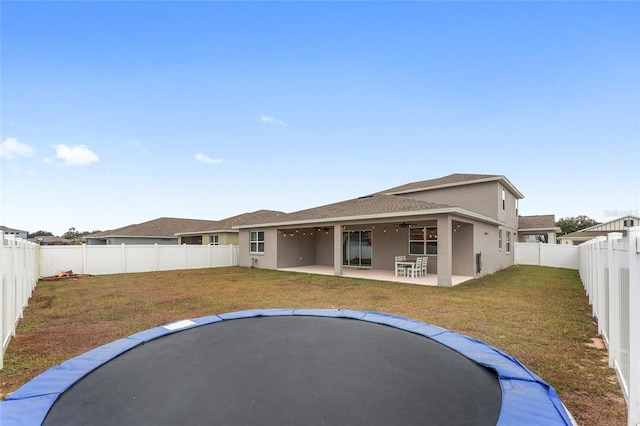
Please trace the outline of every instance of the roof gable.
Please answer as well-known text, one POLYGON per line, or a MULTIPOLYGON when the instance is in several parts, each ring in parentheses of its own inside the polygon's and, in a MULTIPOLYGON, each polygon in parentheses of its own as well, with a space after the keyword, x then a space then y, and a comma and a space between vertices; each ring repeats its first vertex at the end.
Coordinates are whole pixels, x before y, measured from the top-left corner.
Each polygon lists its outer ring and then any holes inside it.
POLYGON ((640 217, 631 215, 626 216, 622 217, 604 223, 600 223, 596 225, 577 231, 575 232, 594 231, 607 231, 609 232, 622 231, 625 229, 611 229, 614 228, 625 228, 618 226, 610 226, 613 225, 617 225, 621 224, 626 220, 634 220, 636 224, 640 223, 640 217))
POLYGON ((529 229, 556 228, 555 221, 555 215, 535 215, 531 216, 518 216, 518 230, 529 229))
POLYGON ((461 174, 457 173, 434 179, 409 183, 382 191, 379 193, 392 194, 403 194, 452 187, 475 184, 485 182, 498 181, 502 181, 517 198, 525 198, 506 177, 502 175, 470 174, 461 174))

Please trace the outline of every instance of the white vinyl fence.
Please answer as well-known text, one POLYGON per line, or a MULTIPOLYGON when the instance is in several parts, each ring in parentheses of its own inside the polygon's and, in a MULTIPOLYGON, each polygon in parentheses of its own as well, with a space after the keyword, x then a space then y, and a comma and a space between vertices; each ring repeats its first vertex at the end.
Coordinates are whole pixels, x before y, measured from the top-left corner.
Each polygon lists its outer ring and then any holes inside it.
POLYGON ((0 231, 0 309, 0 333, 2 341, 2 351, 0 355, 0 369, 3 369, 3 356, 11 338, 15 336, 16 326, 36 286, 39 275, 38 254, 39 245, 22 239, 17 239, 9 236, 5 237, 4 233, 0 231))
POLYGON ((40 250, 40 276, 47 276, 56 275, 63 271, 73 271, 73 273, 94 275, 139 272, 145 272, 187 269, 192 269, 238 265, 238 245, 134 245, 122 244, 99 246, 88 245, 68 246, 42 246, 40 250))
POLYGON ((578 270, 580 265, 579 246, 541 243, 523 243, 515 242, 515 264, 546 266, 551 267, 573 269, 578 270))
POLYGON ((610 366, 615 369, 627 402, 628 410, 628 426, 640 426, 640 227, 633 227, 628 230, 628 237, 623 239, 621 233, 611 233, 606 237, 599 237, 580 245, 580 275, 593 310, 593 314, 598 320, 598 330, 608 346, 610 366))
POLYGON ((10 340, 15 335, 16 327, 37 283, 39 277, 57 275, 61 272, 68 271, 79 274, 90 274, 94 275, 136 272, 144 272, 217 267, 238 265, 238 245, 132 245, 104 246, 41 246, 19 238, 5 237, 1 231, 2 243, 0 247, 0 275, 2 279, 0 290, 0 329, 2 341, 2 351, 0 355, 0 369, 3 369, 3 357, 10 340))

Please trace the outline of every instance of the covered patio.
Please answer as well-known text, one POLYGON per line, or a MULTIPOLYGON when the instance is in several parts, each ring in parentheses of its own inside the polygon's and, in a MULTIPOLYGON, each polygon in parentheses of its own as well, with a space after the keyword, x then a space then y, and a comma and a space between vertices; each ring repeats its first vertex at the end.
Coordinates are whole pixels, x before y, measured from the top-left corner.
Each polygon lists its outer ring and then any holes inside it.
MULTIPOLYGON (((311 226, 278 228, 274 244, 277 248, 277 270, 333 275, 425 285, 454 286, 475 277, 474 234, 475 224, 471 219, 445 214, 426 214, 400 217, 392 221, 385 217, 378 220, 349 221, 315 224, 311 226), (395 256, 405 256, 407 261, 415 262, 419 256, 428 261, 425 273, 418 276, 396 276, 395 256)), ((257 267, 263 259, 257 259, 257 267)))
MULTIPOLYGON (((369 268, 359 268, 343 267, 341 276, 345 277, 394 282, 409 284, 432 286, 438 286, 437 282, 438 274, 428 274, 422 277, 415 277, 395 276, 395 271, 369 268)), ((335 272, 333 266, 314 265, 302 266, 282 268, 277 269, 281 271, 335 276, 335 272)), ((458 285, 474 278, 469 276, 458 276, 454 275, 452 278, 452 286, 458 285)))

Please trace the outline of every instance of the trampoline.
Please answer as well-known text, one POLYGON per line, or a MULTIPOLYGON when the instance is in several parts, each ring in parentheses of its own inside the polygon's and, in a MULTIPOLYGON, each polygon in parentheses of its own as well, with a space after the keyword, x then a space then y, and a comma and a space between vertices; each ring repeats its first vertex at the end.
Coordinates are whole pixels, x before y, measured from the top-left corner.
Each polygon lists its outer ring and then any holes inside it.
POLYGON ((180 321, 145 331, 97 348, 48 370, 21 387, 0 404, 0 423, 4 425, 244 425, 568 425, 575 424, 553 388, 515 359, 480 341, 422 322, 381 313, 345 310, 253 310, 180 321))

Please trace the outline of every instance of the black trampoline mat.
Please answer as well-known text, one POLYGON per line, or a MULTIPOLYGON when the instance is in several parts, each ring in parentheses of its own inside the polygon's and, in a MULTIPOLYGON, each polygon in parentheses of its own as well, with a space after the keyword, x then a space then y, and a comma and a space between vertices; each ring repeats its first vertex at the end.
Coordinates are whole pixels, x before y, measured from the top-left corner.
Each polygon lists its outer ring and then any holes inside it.
POLYGON ((48 413, 43 425, 408 425, 496 425, 500 411, 502 394, 496 374, 441 344, 422 336, 388 326, 353 319, 303 316, 278 316, 226 320, 170 334, 138 346, 99 367, 62 394, 48 413))

